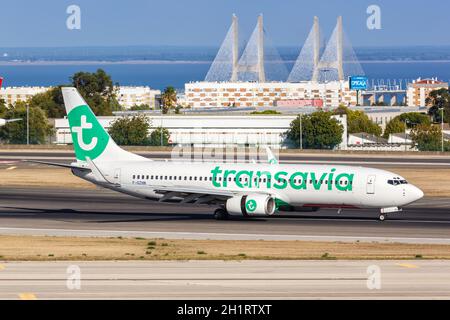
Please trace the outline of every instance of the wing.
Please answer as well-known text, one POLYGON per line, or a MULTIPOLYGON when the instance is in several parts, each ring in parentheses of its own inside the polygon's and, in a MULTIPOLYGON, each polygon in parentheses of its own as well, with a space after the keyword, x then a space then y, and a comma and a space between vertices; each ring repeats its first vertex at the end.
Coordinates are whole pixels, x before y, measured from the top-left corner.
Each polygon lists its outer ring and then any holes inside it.
POLYGON ((230 191, 218 190, 214 190, 196 187, 192 187, 162 186, 147 186, 154 190, 154 192, 164 196, 158 201, 165 202, 177 199, 182 203, 206 204, 215 203, 222 203, 238 194, 230 191))

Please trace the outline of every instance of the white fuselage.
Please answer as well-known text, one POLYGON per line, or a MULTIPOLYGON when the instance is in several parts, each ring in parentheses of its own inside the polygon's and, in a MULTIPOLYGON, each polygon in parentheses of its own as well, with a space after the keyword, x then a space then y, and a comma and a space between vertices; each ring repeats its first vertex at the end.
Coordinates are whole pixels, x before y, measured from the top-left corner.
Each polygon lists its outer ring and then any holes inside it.
MULTIPOLYGON (((298 207, 344 208, 384 208, 401 207, 423 198, 423 192, 396 174, 382 170, 362 167, 322 165, 287 165, 204 163, 170 162, 144 161, 102 163, 99 168, 109 180, 115 183, 117 187, 108 187, 117 191, 144 198, 157 200, 161 198, 161 194, 154 192, 159 187, 170 187, 199 188, 213 192, 219 190, 242 194, 262 193, 271 195, 278 200, 287 205, 298 207)), ((82 173, 75 170, 75 174, 89 181, 98 184, 92 173, 82 173)))

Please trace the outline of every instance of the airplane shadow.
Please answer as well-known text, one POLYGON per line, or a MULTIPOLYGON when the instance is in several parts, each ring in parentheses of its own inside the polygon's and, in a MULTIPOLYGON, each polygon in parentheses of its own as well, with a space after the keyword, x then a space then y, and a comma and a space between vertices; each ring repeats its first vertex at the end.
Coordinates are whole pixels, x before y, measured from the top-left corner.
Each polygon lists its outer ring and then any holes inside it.
MULTIPOLYGON (((206 221, 215 220, 212 214, 213 210, 209 213, 181 213, 172 211, 160 212, 146 212, 102 211, 88 210, 86 211, 63 208, 59 209, 47 209, 24 207, 0 207, 0 219, 5 218, 10 218, 9 214, 13 214, 15 219, 29 219, 31 216, 20 216, 20 214, 36 213, 33 219, 46 219, 53 218, 59 220, 64 220, 77 219, 78 222, 107 224, 112 223, 152 222, 165 221, 206 221), (130 217, 126 219, 116 218, 118 217, 130 217), (7 210, 14 210, 14 212, 6 211, 7 210), (95 219, 100 216, 102 218, 95 219)), ((270 217, 257 217, 249 218, 236 216, 232 216, 224 222, 240 222, 245 221, 249 223, 254 222, 290 221, 293 220, 313 220, 317 221, 324 220, 349 220, 370 221, 377 220, 377 215, 369 212, 364 212, 364 217, 349 214, 345 215, 336 215, 320 214, 322 215, 306 214, 284 213, 270 217)))

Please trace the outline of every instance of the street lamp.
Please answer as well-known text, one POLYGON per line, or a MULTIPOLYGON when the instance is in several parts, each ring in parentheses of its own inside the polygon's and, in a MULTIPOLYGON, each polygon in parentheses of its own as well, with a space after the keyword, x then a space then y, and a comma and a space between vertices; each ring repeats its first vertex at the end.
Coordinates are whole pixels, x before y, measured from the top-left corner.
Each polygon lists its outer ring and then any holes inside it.
POLYGON ((444 152, 444 107, 440 107, 439 109, 441 112, 441 152, 444 152))
POLYGON ((303 114, 300 114, 299 117, 299 132, 300 146, 300 150, 303 150, 303 145, 302 128, 302 118, 303 114))
POLYGON ((407 150, 407 131, 409 120, 407 119, 405 119, 405 130, 404 134, 405 134, 404 140, 405 148, 405 153, 407 150))
POLYGON ((27 145, 31 144, 30 143, 30 135, 29 120, 29 104, 27 104, 27 145))

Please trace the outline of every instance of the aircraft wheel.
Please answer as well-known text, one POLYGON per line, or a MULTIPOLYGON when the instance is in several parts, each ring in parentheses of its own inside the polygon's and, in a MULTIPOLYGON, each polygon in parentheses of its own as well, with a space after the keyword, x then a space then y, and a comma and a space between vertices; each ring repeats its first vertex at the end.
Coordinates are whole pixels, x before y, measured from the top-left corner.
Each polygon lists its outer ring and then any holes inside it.
POLYGON ((386 217, 386 216, 382 214, 382 216, 381 214, 379 218, 380 220, 381 221, 385 221, 386 217))
POLYGON ((220 208, 215 211, 214 216, 215 219, 220 221, 227 220, 229 218, 229 214, 228 213, 225 209, 221 208, 220 208))

